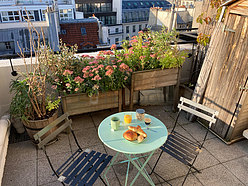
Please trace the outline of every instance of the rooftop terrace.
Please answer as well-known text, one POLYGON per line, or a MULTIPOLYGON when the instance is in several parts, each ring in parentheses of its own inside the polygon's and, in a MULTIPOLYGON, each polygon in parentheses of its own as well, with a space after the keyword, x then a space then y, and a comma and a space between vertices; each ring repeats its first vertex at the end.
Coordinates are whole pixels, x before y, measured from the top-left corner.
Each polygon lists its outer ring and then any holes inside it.
MULTIPOLYGON (((233 144, 229 146, 213 135, 209 134, 203 150, 200 154, 195 165, 202 173, 192 173, 188 178, 185 185, 205 186, 248 185, 248 179, 247 175, 248 167, 248 141, 244 140, 233 144)), ((17 143, 9 144, 2 185, 5 186, 27 186, 31 185, 44 186, 52 186, 61 185, 52 174, 52 172, 42 150, 38 150, 32 142, 30 140, 17 143)), ((103 145, 98 137, 97 130, 100 122, 106 117, 118 111, 115 109, 80 115, 72 117, 73 123, 73 127, 80 144, 84 149, 89 148, 105 153, 115 155, 114 151, 103 145)), ((181 185, 185 174, 187 173, 187 169, 185 165, 179 162, 170 156, 164 153, 155 171, 164 177, 172 186, 181 185)), ((77 147, 71 142, 71 138, 64 134, 61 134, 57 142, 47 147, 48 153, 56 166, 60 165, 69 154, 77 147)), ((165 124, 169 132, 172 127, 176 114, 171 111, 171 106, 147 106, 143 108, 147 111, 146 112, 160 119, 165 124)), ((180 132, 190 138, 190 134, 194 136, 197 141, 201 140, 204 135, 205 128, 200 125, 196 122, 192 123, 187 120, 183 114, 179 119, 180 126, 179 127, 180 132)), ((107 175, 112 186, 124 185, 127 164, 115 165, 107 175)), ((158 150, 149 162, 149 165, 145 167, 149 172, 159 154, 158 150)), ((152 179, 156 185, 169 185, 153 174, 152 179)), ((149 185, 143 177, 140 175, 134 185, 149 185)), ((136 175, 137 171, 132 165, 130 171, 129 182, 136 175)), ((99 178, 94 185, 103 185, 99 178)), ((119 160, 124 159, 124 156, 119 156, 119 160)), ((146 161, 143 157, 142 161, 146 161)))

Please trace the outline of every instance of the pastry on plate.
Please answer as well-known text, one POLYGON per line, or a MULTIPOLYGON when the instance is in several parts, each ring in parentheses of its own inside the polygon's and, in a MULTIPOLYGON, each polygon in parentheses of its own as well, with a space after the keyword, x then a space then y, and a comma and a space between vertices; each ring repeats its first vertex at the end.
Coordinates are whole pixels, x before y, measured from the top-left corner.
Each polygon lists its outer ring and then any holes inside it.
POLYGON ((147 134, 143 131, 139 125, 137 127, 129 126, 128 127, 129 129, 139 134, 140 135, 141 135, 146 138, 147 136, 147 134))
POLYGON ((123 133, 123 137, 128 140, 130 141, 134 141, 137 140, 138 136, 139 135, 135 132, 131 130, 127 130, 127 131, 123 133))
POLYGON ((143 135, 139 135, 137 139, 138 141, 138 143, 140 143, 145 139, 143 135))

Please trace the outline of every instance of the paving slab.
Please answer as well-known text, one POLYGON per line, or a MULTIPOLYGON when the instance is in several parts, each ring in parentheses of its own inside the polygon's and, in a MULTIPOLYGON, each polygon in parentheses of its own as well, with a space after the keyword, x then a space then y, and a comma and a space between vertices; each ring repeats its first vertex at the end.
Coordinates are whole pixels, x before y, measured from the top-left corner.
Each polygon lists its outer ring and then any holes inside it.
POLYGON ((248 143, 245 141, 238 142, 231 145, 228 145, 224 143, 219 139, 218 138, 214 138, 214 139, 207 140, 204 145, 204 146, 210 153, 214 155, 214 157, 218 159, 220 162, 224 162, 228 161, 241 157, 245 155, 248 155, 248 143))
MULTIPOLYGON (((89 129, 75 131, 75 134, 79 144, 82 147, 80 148, 85 148, 96 145, 100 145, 101 143, 101 142, 98 136, 96 128, 87 128, 89 129)), ((76 144, 72 135, 69 135, 70 141, 71 143, 71 147, 73 151, 77 148, 76 144)))
MULTIPOLYGON (((161 176, 166 180, 170 180, 187 174, 188 169, 185 165, 169 155, 170 154, 164 153, 163 153, 155 169, 155 172, 159 174, 161 176)), ((160 154, 154 154, 148 163, 150 167, 153 167, 159 155, 160 154)))
MULTIPOLYGON (((191 123, 187 118, 187 113, 183 111, 182 111, 179 116, 178 121, 178 123, 182 125, 191 123)), ((170 112, 170 116, 175 120, 177 116, 178 112, 170 112)))
POLYGON ((92 119, 90 114, 88 113, 86 114, 76 115, 71 117, 72 121, 72 128, 75 130, 82 130, 95 127, 95 126, 92 119))
POLYGON ((2 186, 32 186, 37 185, 37 179, 36 181, 37 175, 37 166, 36 161, 18 161, 14 163, 16 164, 14 165, 10 164, 5 166, 5 168, 2 182, 2 186))
POLYGON ((98 127, 102 121, 103 120, 107 117, 115 113, 118 113, 118 109, 109 109, 101 111, 93 112, 90 114, 94 122, 95 127, 98 127))
MULTIPOLYGON (((55 155, 61 153, 71 152, 71 148, 70 148, 68 135, 66 133, 62 133, 58 135, 57 139, 58 140, 51 143, 51 144, 46 147, 47 154, 50 155, 55 155)), ((39 160, 41 158, 46 158, 44 153, 42 149, 38 149, 38 156, 39 160)))
MULTIPOLYGON (((204 138, 207 131, 207 129, 202 126, 197 122, 193 122, 195 123, 190 123, 182 126, 185 130, 193 136, 194 136, 194 137, 197 141, 202 142, 204 138)), ((211 132, 209 132, 206 139, 211 139, 216 138, 211 132)))
POLYGON ((220 163, 211 153, 209 153, 207 149, 203 148, 202 147, 202 151, 199 154, 194 164, 195 167, 200 170, 216 165, 220 163))
MULTIPOLYGON (((53 172, 52 169, 51 169, 47 159, 46 158, 44 159, 38 159, 38 185, 48 184, 48 183, 56 181, 58 182, 56 176, 53 176, 53 172)), ((53 165, 56 171, 71 155, 72 154, 68 152, 66 153, 62 153, 54 155, 49 156, 53 165)))
POLYGON ((243 183, 245 184, 243 185, 248 185, 248 156, 246 156, 236 159, 230 161, 223 164, 226 168, 230 171, 243 183))
POLYGON ((16 165, 17 161, 18 162, 35 161, 37 158, 37 150, 35 144, 30 140, 22 142, 20 142, 11 144, 10 143, 8 147, 7 154, 6 165, 16 165))
MULTIPOLYGON (((193 174, 189 174, 189 175, 186 180, 184 184, 184 186, 203 186, 203 185, 193 174)), ((174 186, 181 186, 183 181, 185 177, 185 176, 181 177, 180 177, 169 181, 170 184, 174 186)), ((168 184, 167 183, 163 183, 162 186, 168 186, 168 184)))
POLYGON ((220 164, 215 166, 202 170, 202 173, 198 174, 196 174, 196 176, 200 181, 202 183, 206 186, 230 186, 244 186, 244 184, 239 181, 230 171, 223 166, 223 165, 220 164))

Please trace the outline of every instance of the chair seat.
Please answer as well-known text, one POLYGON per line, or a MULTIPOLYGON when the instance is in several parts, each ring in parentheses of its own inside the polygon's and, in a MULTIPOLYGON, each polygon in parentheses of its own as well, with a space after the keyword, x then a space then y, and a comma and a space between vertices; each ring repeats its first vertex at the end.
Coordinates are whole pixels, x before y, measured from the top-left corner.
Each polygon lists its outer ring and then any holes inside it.
POLYGON ((112 156, 98 152, 92 150, 92 151, 87 150, 85 151, 78 149, 75 153, 70 156, 67 160, 56 172, 59 176, 58 180, 64 183, 71 185, 93 185, 94 183, 107 165, 109 163, 113 156, 112 156))
POLYGON ((163 146, 160 147, 161 150, 168 153, 169 154, 173 157, 185 164, 190 166, 192 162, 199 153, 200 151, 200 146, 198 143, 194 142, 180 134, 174 131, 172 132, 174 133, 170 133, 166 142, 163 146))

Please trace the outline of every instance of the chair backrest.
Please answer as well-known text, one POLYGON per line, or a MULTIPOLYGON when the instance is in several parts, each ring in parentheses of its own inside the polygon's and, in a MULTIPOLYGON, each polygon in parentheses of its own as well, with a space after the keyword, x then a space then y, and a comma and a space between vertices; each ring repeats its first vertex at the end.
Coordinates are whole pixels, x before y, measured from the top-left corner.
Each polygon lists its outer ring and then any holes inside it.
POLYGON ((45 127, 33 136, 36 141, 38 141, 38 145, 37 143, 38 148, 43 148, 44 150, 45 145, 52 140, 59 134, 63 131, 68 128, 71 130, 72 128, 71 129, 72 120, 71 120, 67 117, 69 116, 68 113, 65 113, 54 121, 45 127))
POLYGON ((203 105, 190 100, 183 97, 180 98, 181 103, 178 104, 179 111, 183 110, 194 115, 199 117, 209 122, 209 128, 211 128, 212 124, 214 124, 216 122, 216 118, 215 118, 218 114, 219 112, 213 109, 207 107, 203 105))

